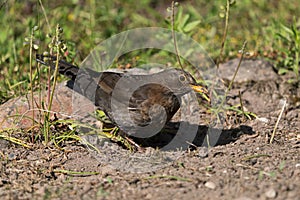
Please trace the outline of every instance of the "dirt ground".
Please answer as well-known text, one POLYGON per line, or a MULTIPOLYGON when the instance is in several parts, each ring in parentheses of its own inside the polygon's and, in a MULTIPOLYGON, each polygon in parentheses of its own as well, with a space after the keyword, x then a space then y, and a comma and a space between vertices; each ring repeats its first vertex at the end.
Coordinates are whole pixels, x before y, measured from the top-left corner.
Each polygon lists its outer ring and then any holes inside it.
MULTIPOLYGON (((180 152, 162 152, 149 148, 144 151, 133 154, 121 148, 118 144, 103 140, 100 146, 100 152, 97 153, 78 142, 71 142, 65 145, 63 150, 56 149, 53 144, 48 146, 37 144, 31 149, 26 148, 10 143, 5 140, 0 140, 0 199, 234 199, 238 200, 263 199, 300 199, 300 87, 300 83, 290 85, 287 81, 291 75, 278 76, 269 63, 259 60, 245 60, 242 65, 228 98, 228 104, 239 104, 238 91, 241 92, 245 109, 255 113, 259 118, 244 121, 235 116, 229 117, 216 146, 209 148, 203 146, 180 152), (269 143, 274 128, 281 110, 283 99, 287 100, 287 105, 279 122, 273 143, 269 143)), ((222 79, 230 79, 238 61, 233 60, 224 64, 220 67, 222 79)))

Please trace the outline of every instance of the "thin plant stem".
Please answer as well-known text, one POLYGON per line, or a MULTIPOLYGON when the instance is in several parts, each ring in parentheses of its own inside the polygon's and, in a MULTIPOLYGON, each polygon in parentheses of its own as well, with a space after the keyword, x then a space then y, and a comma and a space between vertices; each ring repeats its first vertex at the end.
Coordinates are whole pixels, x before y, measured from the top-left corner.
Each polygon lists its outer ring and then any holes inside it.
MULTIPOLYGON (((48 107, 48 110, 51 110, 53 99, 54 94, 55 90, 56 82, 57 82, 58 66, 59 62, 56 62, 55 66, 54 77, 53 83, 52 85, 50 99, 48 107)), ((57 60, 61 59, 60 58, 59 52, 58 54, 57 52, 56 59, 57 60)))
POLYGON ((180 59, 179 52, 176 39, 175 28, 174 24, 175 18, 175 4, 173 0, 171 6, 172 15, 171 19, 172 29, 172 36, 174 44, 175 51, 176 53, 176 57, 179 64, 182 70, 184 70, 183 66, 180 59))
POLYGON ((48 18, 47 17, 46 12, 43 5, 41 0, 39 0, 39 3, 43 12, 45 18, 49 31, 51 31, 51 29, 48 18))
POLYGON ((238 65, 233 76, 232 80, 230 82, 225 94, 226 97, 228 93, 231 89, 234 81, 238 72, 242 61, 245 54, 245 50, 247 45, 247 41, 244 41, 241 51, 241 57, 239 61, 238 65))
MULTIPOLYGON (((29 57, 30 73, 30 88, 31 92, 30 90, 31 98, 31 107, 34 108, 34 102, 33 87, 34 83, 33 85, 33 71, 32 56, 33 46, 34 32, 34 28, 32 28, 30 39, 30 46, 29 57)), ((34 118, 34 110, 32 110, 32 125, 33 127, 35 123, 34 118)), ((32 131, 32 142, 34 142, 33 133, 32 131)))
MULTIPOLYGON (((230 0, 227 0, 226 3, 225 23, 225 26, 222 39, 221 48, 219 56, 217 59, 216 64, 216 73, 218 73, 220 61, 223 54, 224 49, 228 31, 230 8, 230 0)), ((225 96, 223 96, 221 104, 219 104, 219 105, 215 113, 216 113, 217 119, 218 117, 219 119, 218 114, 223 106, 224 102, 225 103, 227 92, 228 94, 229 89, 227 87, 227 90, 225 96)), ((215 76, 216 78, 214 82, 211 87, 210 98, 215 94, 213 94, 214 88, 215 88, 218 81, 217 78, 219 76, 215 76)))
POLYGON ((219 69, 219 64, 221 60, 222 55, 224 50, 226 38, 227 38, 228 29, 229 19, 230 4, 230 0, 227 0, 226 7, 225 23, 225 27, 222 38, 221 48, 219 56, 217 60, 217 69, 219 69))
MULTIPOLYGON (((53 99, 54 94, 57 81, 58 70, 58 66, 60 58, 60 51, 61 44, 59 40, 59 30, 59 24, 57 24, 55 36, 52 41, 53 43, 53 40, 55 45, 56 51, 56 58, 55 67, 53 84, 52 85, 51 90, 48 90, 50 93, 48 105, 48 111, 51 111, 53 99)), ((50 133, 50 121, 49 123, 50 117, 50 112, 47 112, 45 115, 44 129, 45 139, 46 144, 51 136, 50 133)), ((50 77, 50 74, 49 75, 50 77)), ((49 84, 50 86, 50 83, 49 84)))
POLYGON ((218 116, 218 115, 223 107, 224 103, 225 105, 226 98, 228 94, 232 87, 234 81, 236 77, 237 73, 238 72, 242 61, 244 56, 247 43, 247 41, 245 41, 242 48, 241 53, 241 57, 239 61, 238 65, 233 76, 233 77, 230 82, 229 85, 226 90, 224 96, 222 96, 222 98, 221 102, 217 108, 215 112, 217 116, 218 116))

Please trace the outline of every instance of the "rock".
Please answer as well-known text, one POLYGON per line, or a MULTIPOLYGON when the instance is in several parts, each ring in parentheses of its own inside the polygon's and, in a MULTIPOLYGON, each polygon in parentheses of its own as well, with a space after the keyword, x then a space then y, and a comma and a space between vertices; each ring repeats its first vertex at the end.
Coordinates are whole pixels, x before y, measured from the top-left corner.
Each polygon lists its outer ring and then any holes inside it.
MULTIPOLYGON (((275 72, 273 69, 273 65, 270 63, 264 60, 254 59, 244 59, 241 64, 239 70, 235 79, 234 82, 239 83, 253 81, 255 82, 260 81, 274 80, 278 78, 279 77, 275 72)), ((226 80, 231 81, 240 60, 241 59, 237 58, 229 61, 219 66, 219 71, 220 77, 224 80, 226 80)))
POLYGON ((201 159, 202 158, 208 157, 208 148, 206 147, 199 147, 198 150, 198 155, 201 159))
POLYGON ((214 190, 216 187, 215 183, 214 183, 210 181, 209 181, 205 183, 205 187, 206 187, 210 189, 214 190))
MULTIPOLYGON (((37 123, 43 121, 43 111, 42 107, 39 102, 39 93, 34 91, 34 107, 31 106, 31 95, 29 94, 9 100, 0 106, 0 129, 11 128, 28 128, 32 126, 32 110, 34 110, 34 118, 37 123)), ((78 108, 87 112, 88 110, 93 111, 89 101, 85 100, 87 101, 81 100, 79 104, 77 98, 73 98, 79 96, 73 90, 66 86, 67 85, 66 81, 57 85, 54 93, 52 106, 50 116, 56 114, 57 118, 62 119, 66 119, 71 117, 71 115, 74 116, 78 108), (84 103, 81 102, 84 101, 84 103)), ((42 101, 47 102, 47 91, 41 92, 42 101)))
POLYGON ((275 198, 277 194, 275 190, 272 188, 268 189, 265 193, 265 196, 270 199, 271 199, 275 198))

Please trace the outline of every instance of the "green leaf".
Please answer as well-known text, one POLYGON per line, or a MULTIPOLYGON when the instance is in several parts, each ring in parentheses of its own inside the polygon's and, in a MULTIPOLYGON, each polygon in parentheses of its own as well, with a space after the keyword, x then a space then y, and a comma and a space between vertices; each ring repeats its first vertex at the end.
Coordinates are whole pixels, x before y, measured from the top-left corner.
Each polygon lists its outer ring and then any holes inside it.
POLYGON ((290 42, 291 41, 289 37, 287 37, 284 35, 280 33, 276 33, 275 37, 276 35, 278 39, 281 39, 287 42, 290 42))
POLYGON ((278 72, 278 74, 282 75, 283 74, 287 73, 289 70, 284 68, 280 68, 278 72))
POLYGON ((282 24, 281 23, 281 27, 285 32, 291 34, 289 35, 293 35, 293 33, 292 29, 282 24))
POLYGON ((200 20, 196 20, 196 21, 191 22, 186 25, 183 30, 185 31, 183 32, 190 32, 191 31, 198 26, 201 22, 200 20))
POLYGON ((182 20, 180 19, 179 18, 180 21, 178 25, 178 29, 182 31, 183 29, 184 31, 185 26, 187 23, 190 17, 190 16, 191 15, 188 14, 184 15, 184 16, 182 20))
POLYGON ((175 17, 174 22, 175 30, 178 30, 179 25, 180 26, 182 15, 182 7, 179 7, 177 14, 175 17))

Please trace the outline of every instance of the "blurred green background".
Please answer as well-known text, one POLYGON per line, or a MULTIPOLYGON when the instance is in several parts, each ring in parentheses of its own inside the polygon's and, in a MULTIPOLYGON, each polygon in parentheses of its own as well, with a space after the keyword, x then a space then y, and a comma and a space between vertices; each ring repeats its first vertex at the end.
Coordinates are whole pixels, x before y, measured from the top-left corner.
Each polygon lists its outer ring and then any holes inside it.
MULTIPOLYGON (((35 42, 39 47, 40 53, 46 50, 49 40, 45 35, 49 33, 54 33, 56 25, 59 24, 64 30, 64 38, 67 44, 72 61, 79 64, 97 44, 115 34, 133 28, 154 26, 158 27, 171 28, 170 21, 170 13, 167 8, 171 6, 171 1, 148 0, 104 0, 100 1, 92 0, 52 1, 32 0, 28 1, 12 0, 0 1, 1 30, 0 35, 0 104, 13 97, 28 92, 29 72, 29 47, 23 45, 26 37, 29 37, 34 26, 39 26, 39 30, 35 34, 35 42)), ((263 57, 270 60, 279 67, 279 63, 295 54, 289 55, 291 44, 285 37, 295 42, 297 38, 290 37, 292 33, 283 29, 294 25, 299 32, 300 24, 300 0, 285 1, 271 0, 245 0, 234 2, 230 8, 228 34, 222 62, 237 56, 244 41, 248 41, 247 49, 252 57, 263 57)), ((197 0, 179 1, 179 6, 176 10, 175 29, 187 34, 202 45, 211 57, 216 60, 220 51, 225 19, 224 17, 226 1, 222 0, 211 1, 197 0)), ((123 63, 135 62, 129 56, 123 63)), ((145 57, 150 55, 146 54, 138 57, 145 57)))

